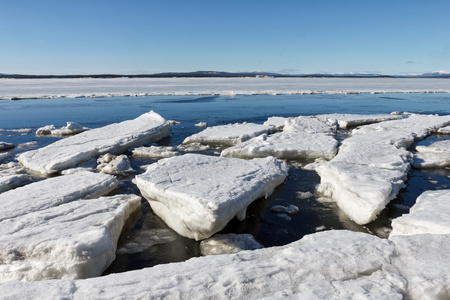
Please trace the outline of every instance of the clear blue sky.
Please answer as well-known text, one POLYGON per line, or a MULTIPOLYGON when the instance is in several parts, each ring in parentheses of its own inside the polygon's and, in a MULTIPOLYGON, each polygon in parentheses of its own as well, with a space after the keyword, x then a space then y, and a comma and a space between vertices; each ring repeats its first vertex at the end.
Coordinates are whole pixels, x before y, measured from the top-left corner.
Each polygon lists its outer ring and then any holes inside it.
POLYGON ((439 70, 450 71, 450 0, 379 0, 375 1, 363 0, 348 1, 342 0, 269 1, 261 0, 187 0, 181 1, 161 0, 157 1, 75 0, 0 0, 0 73, 61 74, 120 73, 124 74, 206 70, 229 71, 268 71, 286 73, 303 73, 326 72, 330 73, 373 72, 388 74, 401 74, 422 73, 439 70))

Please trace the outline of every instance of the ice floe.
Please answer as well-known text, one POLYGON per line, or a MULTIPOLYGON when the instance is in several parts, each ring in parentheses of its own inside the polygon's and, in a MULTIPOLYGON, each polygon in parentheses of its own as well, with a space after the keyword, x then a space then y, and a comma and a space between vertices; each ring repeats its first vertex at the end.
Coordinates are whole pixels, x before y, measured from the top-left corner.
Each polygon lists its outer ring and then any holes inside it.
POLYGON ((109 153, 100 156, 97 160, 98 165, 96 169, 102 173, 110 174, 112 175, 127 176, 134 171, 129 160, 127 156, 123 154, 121 155, 113 155, 109 153))
POLYGON ((417 168, 444 168, 450 166, 450 140, 442 140, 434 143, 428 146, 416 146, 416 151, 418 152, 414 156, 413 166, 417 168))
POLYGON ((81 172, 75 174, 55 177, 32 183, 0 194, 0 202, 2 205, 2 210, 0 210, 0 222, 9 219, 13 219, 33 212, 58 206, 64 203, 83 198, 96 198, 112 191, 118 186, 117 180, 110 175, 87 172, 81 172))
POLYGON ((11 189, 25 184, 31 181, 31 177, 29 175, 25 174, 17 174, 12 173, 8 174, 2 174, 0 171, 0 193, 7 191, 11 189))
POLYGON ((437 132, 443 134, 450 134, 450 126, 445 126, 447 127, 439 128, 437 132))
POLYGON ((330 122, 337 122, 339 127, 344 129, 347 128, 359 126, 374 123, 390 120, 402 119, 402 115, 388 114, 375 114, 371 115, 349 114, 323 114, 316 117, 327 120, 330 122))
POLYGON ((40 128, 36 130, 36 135, 41 136, 45 136, 49 135, 54 136, 63 136, 76 134, 84 131, 88 129, 79 124, 74 122, 67 122, 67 125, 60 128, 57 128, 53 125, 48 125, 40 128))
POLYGON ((264 134, 248 141, 223 150, 221 154, 222 157, 231 157, 248 158, 273 156, 279 158, 295 160, 300 159, 321 158, 330 159, 334 157, 337 151, 338 143, 333 135, 336 129, 333 125, 323 121, 315 117, 301 116, 303 117, 291 118, 286 119, 284 128, 282 132, 278 132, 271 135, 264 134))
POLYGON ((75 166, 80 163, 97 157, 102 154, 108 153, 117 154, 125 152, 127 149, 154 142, 159 140, 169 135, 170 131, 170 125, 158 114, 152 111, 142 115, 135 119, 113 124, 103 127, 83 132, 76 135, 58 141, 45 147, 32 151, 25 152, 19 156, 18 160, 26 167, 37 172, 44 174, 51 174, 75 166))
POLYGON ((234 123, 236 124, 221 125, 217 126, 209 127, 198 133, 190 136, 186 138, 183 142, 183 144, 198 143, 202 144, 232 146, 241 143, 259 135, 270 132, 273 128, 270 126, 251 123, 234 123))
POLYGON ((376 124, 368 125, 353 130, 351 137, 344 140, 337 156, 329 162, 319 165, 316 169, 321 178, 321 182, 318 188, 319 192, 333 199, 337 204, 352 220, 361 225, 373 221, 381 210, 385 207, 388 202, 396 197, 399 191, 403 187, 412 157, 410 152, 406 150, 416 139, 422 139, 432 132, 450 123, 450 116, 422 115, 412 115, 405 119, 388 121, 376 124))
POLYGON ((75 201, 44 209, 4 220, 0 224, 0 281, 20 280, 31 281, 50 279, 78 279, 99 276, 110 264, 114 260, 116 247, 123 225, 133 211, 140 207, 140 197, 135 195, 117 195, 102 198, 75 201))
POLYGON ((11 155, 7 152, 3 153, 0 153, 0 162, 1 162, 11 157, 11 155))
POLYGON ((144 197, 148 200, 154 212, 162 218, 166 224, 181 235, 198 240, 207 238, 222 229, 235 216, 242 221, 245 217, 246 208, 253 201, 268 194, 285 179, 289 168, 287 164, 271 157, 264 159, 245 160, 225 158, 194 154, 183 155, 161 160, 149 166, 144 174, 136 176, 136 183, 144 197))
POLYGON ((132 298, 202 299, 211 298, 236 299, 287 298, 316 299, 403 299, 406 292, 406 282, 389 261, 397 254, 392 243, 367 234, 347 231, 327 231, 306 236, 299 241, 280 247, 265 248, 252 251, 243 251, 236 254, 199 257, 180 263, 167 264, 130 272, 83 280, 57 280, 26 283, 18 281, 3 283, 0 287, 1 298, 18 299, 26 295, 31 298, 76 299, 97 298, 95 299, 132 298))
POLYGON ((151 146, 149 147, 139 147, 132 150, 132 152, 133 156, 142 157, 146 157, 156 159, 163 158, 167 158, 180 155, 180 154, 177 150, 177 148, 169 146, 151 146))
POLYGON ((252 250, 264 248, 261 244, 256 241, 252 235, 248 234, 217 234, 200 242, 200 251, 203 256, 210 255, 231 254, 240 252, 244 250, 252 250))
POLYGON ((176 234, 172 230, 168 229, 142 229, 138 231, 127 236, 126 242, 118 248, 117 253, 120 254, 128 254, 141 253, 147 249, 155 245, 162 244, 176 240, 177 238, 176 234))
POLYGON ((2 151, 14 148, 15 146, 14 144, 5 142, 0 142, 0 151, 2 151))
POLYGON ((433 234, 450 234, 450 221, 449 217, 450 213, 450 190, 438 190, 434 191, 427 191, 421 194, 417 199, 415 204, 411 208, 409 214, 405 214, 400 217, 393 220, 391 236, 398 235, 407 235, 428 233, 433 234))

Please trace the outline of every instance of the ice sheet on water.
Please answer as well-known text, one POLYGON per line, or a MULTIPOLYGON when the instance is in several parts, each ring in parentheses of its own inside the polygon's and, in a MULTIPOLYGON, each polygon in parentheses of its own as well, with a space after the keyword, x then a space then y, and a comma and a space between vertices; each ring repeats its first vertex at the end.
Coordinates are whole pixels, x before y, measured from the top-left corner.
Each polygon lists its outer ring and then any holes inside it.
POLYGON ((36 135, 41 136, 60 136, 73 135, 84 131, 88 129, 77 123, 73 122, 67 122, 67 125, 60 128, 56 128, 53 124, 38 128, 36 131, 36 135))
POLYGON ((109 153, 100 156, 97 160, 98 165, 97 166, 97 170, 101 172, 106 174, 122 176, 126 176, 134 172, 130 162, 127 156, 123 154, 121 155, 113 155, 109 153))
POLYGON ((11 155, 7 152, 3 153, 0 153, 0 162, 1 162, 11 157, 11 155))
POLYGON ((204 240, 200 243, 200 251, 203 256, 212 255, 228 254, 237 253, 246 250, 251 250, 260 249, 264 246, 257 242, 252 235, 248 234, 217 234, 204 240))
POLYGON ((450 134, 450 126, 445 126, 447 127, 439 128, 437 132, 441 134, 450 134))
POLYGON ((327 231, 306 236, 300 240, 285 246, 266 248, 253 251, 245 251, 235 254, 203 257, 191 259, 186 262, 162 265, 122 274, 115 274, 92 279, 73 281, 50 281, 26 283, 16 281, 0 284, 0 295, 10 299, 18 298, 25 293, 32 298, 46 297, 83 299, 88 298, 106 299, 117 298, 172 298, 195 299, 215 298, 244 299, 278 298, 289 297, 305 299, 344 299, 348 298, 403 299, 407 283, 390 264, 390 259, 397 254, 392 243, 367 234, 347 231, 327 231))
POLYGON ((167 146, 152 146, 148 147, 139 147, 132 150, 133 157, 134 156, 141 157, 145 157, 157 159, 162 158, 167 158, 180 155, 180 154, 175 147, 167 146))
POLYGON ((50 279, 77 279, 98 276, 107 268, 114 259, 117 242, 123 226, 131 213, 140 207, 140 197, 135 195, 118 195, 93 199, 75 201, 21 215, 15 218, 3 220, 0 225, 0 282, 15 280, 32 281, 50 279))
POLYGON ((230 146, 238 144, 248 140, 259 135, 270 132, 273 128, 270 126, 251 123, 245 123, 239 123, 209 127, 198 133, 190 136, 186 138, 183 142, 183 144, 197 143, 211 145, 221 145, 230 146))
POLYGON ((2 205, 2 210, 0 210, 0 221, 11 219, 37 211, 53 207, 82 198, 96 198, 112 191, 118 186, 118 182, 114 177, 104 174, 97 174, 89 172, 82 172, 70 175, 55 177, 32 183, 0 194, 0 202, 2 205))
POLYGON ((275 116, 273 117, 269 117, 268 120, 263 123, 263 125, 272 126, 277 130, 282 130, 284 127, 286 118, 284 117, 279 117, 275 116))
POLYGON ((0 151, 2 151, 14 148, 15 146, 14 144, 0 141, 0 151))
POLYGON ((289 167, 286 163, 279 161, 272 157, 264 159, 245 160, 225 158, 194 154, 183 155, 161 160, 149 166, 144 174, 136 176, 136 182, 141 192, 149 202, 154 212, 164 220, 166 224, 181 235, 198 240, 206 238, 221 230, 235 216, 242 220, 244 219, 247 206, 255 200, 268 194, 286 178, 289 167))
POLYGON ((329 162, 319 166, 315 169, 321 177, 321 182, 318 191, 333 199, 337 204, 352 220, 361 225, 373 221, 390 200, 394 199, 404 184, 411 159, 411 155, 406 149, 412 144, 414 140, 423 138, 440 127, 445 126, 450 123, 450 116, 424 115, 411 115, 407 119, 395 120, 364 126, 358 129, 353 129, 351 137, 343 141, 338 155, 329 162))
POLYGON ((414 156, 413 166, 417 168, 444 168, 450 166, 450 140, 442 140, 434 143, 428 146, 416 146, 416 151, 418 152, 414 156))
POLYGON ((408 235, 429 233, 432 234, 450 234, 450 221, 448 216, 450 215, 450 190, 439 190, 435 191, 427 191, 421 194, 417 199, 415 204, 411 208, 409 214, 405 214, 400 217, 393 220, 391 236, 400 235, 408 235))
POLYGON ((402 115, 388 114, 375 114, 371 115, 349 114, 323 114, 316 117, 327 120, 330 122, 337 122, 339 128, 347 128, 359 126, 374 123, 390 120, 402 119, 402 115))
POLYGON ((26 167, 43 174, 51 174, 74 166, 90 159, 106 153, 119 154, 125 152, 127 149, 157 141, 169 135, 170 131, 170 126, 166 120, 152 111, 144 114, 135 119, 113 124, 81 133, 58 141, 45 147, 32 151, 25 152, 19 156, 18 160, 26 167))

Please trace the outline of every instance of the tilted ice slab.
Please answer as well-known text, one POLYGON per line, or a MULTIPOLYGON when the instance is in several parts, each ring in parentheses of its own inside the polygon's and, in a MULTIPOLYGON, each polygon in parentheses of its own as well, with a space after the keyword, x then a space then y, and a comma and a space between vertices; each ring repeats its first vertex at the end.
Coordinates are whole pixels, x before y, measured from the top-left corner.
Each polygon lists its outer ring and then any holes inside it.
POLYGON ((0 194, 0 203, 2 207, 0 211, 0 222, 5 220, 12 219, 34 212, 58 206, 64 203, 67 203, 77 199, 86 198, 96 198, 112 191, 118 186, 118 182, 113 176, 88 172, 82 172, 74 174, 50 178, 8 191, 0 194))
POLYGON ((105 153, 120 154, 130 148, 157 141, 169 135, 170 131, 170 126, 166 120, 156 113, 152 111, 142 115, 135 119, 113 124, 99 128, 83 132, 74 136, 63 139, 47 146, 36 150, 26 152, 20 155, 18 159, 25 167, 44 174, 51 174, 77 165, 78 164, 105 153))
POLYGON ((315 169, 321 177, 321 182, 318 187, 318 191, 333 199, 337 204, 352 220, 361 225, 373 221, 381 210, 386 206, 388 202, 396 197, 399 191, 403 187, 412 157, 406 149, 417 139, 423 138, 436 129, 450 123, 450 116, 418 115, 413 115, 406 119, 389 121, 376 124, 368 125, 352 131, 352 136, 344 140, 337 156, 329 162, 321 165, 315 169))
POLYGON ((383 114, 363 115, 357 114, 325 114, 316 116, 320 119, 324 119, 331 122, 336 121, 338 124, 339 128, 347 128, 359 126, 368 124, 381 122, 391 120, 402 119, 402 116, 399 115, 383 114))
POLYGON ((278 299, 282 298, 311 299, 404 299, 406 282, 390 264, 390 260, 396 255, 392 242, 362 233, 346 231, 327 231, 306 236, 298 241, 282 247, 274 247, 250 251, 245 251, 235 254, 194 258, 185 262, 161 265, 136 271, 77 281, 61 280, 28 283, 16 281, 0 284, 0 296, 9 299, 19 299, 26 295, 31 298, 72 299, 148 298, 155 299, 254 299, 269 298, 278 299))
POLYGON ((244 220, 247 206, 255 200, 268 194, 277 186, 282 183, 288 174, 288 165, 271 157, 264 159, 256 159, 248 161, 239 159, 224 158, 194 154, 183 155, 161 160, 149 166, 144 174, 136 176, 136 183, 144 197, 148 200, 154 212, 164 220, 166 224, 181 235, 198 240, 207 238, 224 228, 229 221, 236 216, 240 220, 244 220))
POLYGON ((450 134, 450 126, 445 126, 447 127, 439 128, 437 132, 443 134, 450 134))
POLYGON ((241 144, 222 150, 221 157, 230 157, 249 158, 273 156, 278 158, 289 159, 322 158, 330 159, 336 155, 338 143, 333 135, 336 129, 333 125, 313 117, 303 117, 289 118, 285 120, 284 130, 268 136, 264 135, 259 136, 241 144))
POLYGON ((197 143, 212 145, 221 145, 230 146, 238 144, 248 140, 259 135, 270 132, 273 128, 270 126, 251 123, 245 123, 239 123, 209 127, 198 133, 190 136, 186 138, 182 144, 197 143))
POLYGON ((132 150, 132 152, 133 156, 142 157, 146 157, 158 159, 161 158, 167 158, 180 155, 180 154, 175 147, 166 146, 152 146, 148 147, 139 147, 132 150))
POLYGON ((408 235, 428 233, 433 234, 450 234, 450 190, 439 190, 435 191, 427 191, 421 194, 417 199, 415 204, 411 208, 409 214, 405 214, 397 218, 392 221, 392 231, 390 236, 401 235, 408 235))
POLYGON ((6 159, 11 157, 11 155, 7 152, 3 153, 0 153, 0 162, 2 162, 3 160, 7 160, 6 159))
POLYGON ((417 152, 414 156, 413 166, 417 168, 442 168, 450 166, 450 140, 445 140, 436 142, 428 146, 417 146, 416 149, 417 152))
POLYGON ((15 147, 15 145, 11 143, 4 142, 0 142, 0 151, 11 149, 15 147))
POLYGON ((117 195, 113 196, 86 200, 80 200, 33 212, 0 222, 0 282, 15 280, 32 281, 50 279, 77 279, 98 276, 109 266, 114 259, 118 239, 125 222, 133 211, 140 207, 140 197, 135 195, 117 195))
POLYGON ((450 262, 448 249, 450 249, 450 234, 418 234, 405 236, 397 235, 389 238, 394 244, 396 249, 397 255, 392 258, 393 264, 407 281, 407 293, 405 299, 429 300, 442 299, 450 299, 450 262))
POLYGON ((0 193, 7 191, 14 188, 25 184, 31 181, 31 179, 29 175, 25 174, 16 174, 4 175, 0 174, 0 193))

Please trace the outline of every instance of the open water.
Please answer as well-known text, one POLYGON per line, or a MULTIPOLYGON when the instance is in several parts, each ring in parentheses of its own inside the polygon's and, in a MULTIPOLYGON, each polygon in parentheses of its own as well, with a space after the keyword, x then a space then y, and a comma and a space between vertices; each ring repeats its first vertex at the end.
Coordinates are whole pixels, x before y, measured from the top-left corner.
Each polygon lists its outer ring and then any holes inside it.
MULTIPOLYGON (((177 146, 188 136, 203 129, 194 125, 199 122, 205 122, 210 126, 239 122, 263 123, 268 117, 277 116, 288 117, 329 113, 344 113, 367 114, 390 113, 394 111, 446 115, 450 114, 450 94, 432 94, 414 94, 284 95, 220 96, 211 95, 199 96, 164 96, 58 99, 7 101, 0 101, 0 141, 14 143, 17 147, 10 152, 14 154, 44 146, 59 139, 51 137, 36 137, 34 133, 37 128, 52 124, 58 127, 65 126, 67 121, 72 121, 91 128, 99 127, 112 123, 134 118, 152 109, 168 120, 176 120, 182 124, 172 126, 171 136, 158 144, 177 146), (16 129, 31 129, 28 133, 16 129)), ((270 198, 256 200, 247 210, 247 218, 243 221, 232 220, 222 232, 231 233, 250 233, 266 247, 286 244, 318 231, 343 228, 371 233, 383 237, 389 233, 391 220, 407 212, 424 190, 450 188, 450 170, 411 171, 407 185, 379 216, 377 220, 365 226, 359 226, 351 221, 332 203, 323 202, 316 196, 305 199, 299 198, 299 192, 313 192, 320 179, 314 171, 307 171, 300 168, 302 162, 291 162, 292 167, 286 182, 277 188, 270 198), (299 212, 286 217, 272 212, 270 208, 275 205, 292 205, 299 206, 299 212)), ((199 255, 199 243, 180 236, 169 229, 153 212, 144 198, 141 209, 128 223, 120 239, 118 249, 127 244, 136 244, 136 249, 118 253, 116 260, 105 273, 120 272, 171 262, 182 261, 199 255)), ((140 193, 131 181, 134 175, 145 172, 141 167, 155 161, 148 159, 130 157, 136 173, 132 176, 120 179, 124 182, 118 193, 140 193)), ((432 136, 419 144, 450 137, 442 136, 432 136)), ((220 148, 206 153, 210 155, 218 155, 220 148)), ((339 137, 344 138, 347 132, 340 132, 339 137)), ((42 180, 36 175, 33 180, 42 180)))

